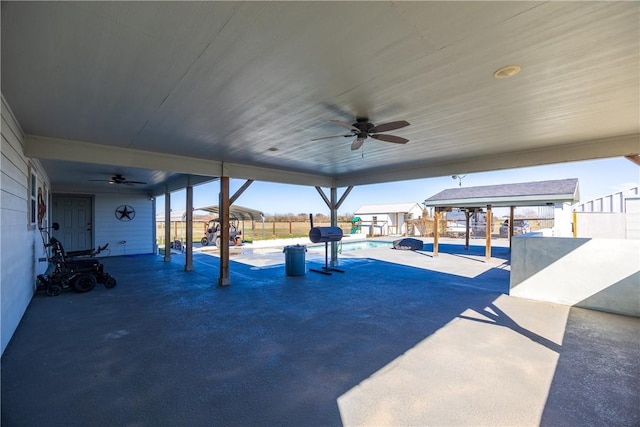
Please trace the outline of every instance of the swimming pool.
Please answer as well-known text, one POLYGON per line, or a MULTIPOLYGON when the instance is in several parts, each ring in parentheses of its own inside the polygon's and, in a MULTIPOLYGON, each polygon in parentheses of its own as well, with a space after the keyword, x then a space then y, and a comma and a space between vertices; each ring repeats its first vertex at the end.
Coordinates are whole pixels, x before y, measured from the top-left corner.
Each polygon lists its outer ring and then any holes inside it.
MULTIPOLYGON (((338 242, 338 250, 341 252, 346 252, 358 250, 377 248, 383 247, 388 248, 392 248, 392 242, 388 241, 376 241, 373 240, 369 241, 340 242, 338 242)), ((320 245, 307 246, 307 250, 310 252, 324 252, 325 248, 324 244, 320 245)))
MULTIPOLYGON (((338 242, 338 249, 340 253, 375 248, 392 248, 392 241, 382 241, 370 240, 366 241, 338 242)), ((256 255, 264 255, 283 254, 283 247, 279 246, 254 248, 243 246, 230 246, 230 256, 247 255, 255 254, 256 255)), ((324 244, 316 244, 312 245, 307 245, 307 251, 318 254, 319 253, 324 254, 325 247, 324 244)), ((218 253, 218 249, 214 246, 212 247, 206 247, 204 252, 218 253)))

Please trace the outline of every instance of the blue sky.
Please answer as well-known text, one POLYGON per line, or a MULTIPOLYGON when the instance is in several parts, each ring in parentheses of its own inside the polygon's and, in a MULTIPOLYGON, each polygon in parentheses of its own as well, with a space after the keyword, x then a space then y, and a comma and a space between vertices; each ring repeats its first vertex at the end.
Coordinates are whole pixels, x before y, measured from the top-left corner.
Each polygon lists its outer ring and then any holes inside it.
MULTIPOLYGON (((467 174, 462 180, 462 186, 466 187, 572 178, 579 178, 580 198, 583 202, 640 185, 640 168, 625 158, 607 159, 567 163, 489 172, 467 174)), ((259 210, 267 214, 330 213, 328 209, 314 187, 279 184, 263 182, 254 182, 237 200, 235 204, 259 210)), ((459 182, 448 176, 441 177, 361 186, 356 186, 338 210, 339 214, 354 213, 361 205, 372 204, 414 202, 420 203, 429 197, 445 189, 457 187, 459 182)), ((218 181, 194 187, 194 207, 217 205, 219 186, 218 181)), ((185 191, 172 193, 171 200, 172 210, 185 209, 185 191)), ((243 184, 244 180, 231 179, 230 188, 232 194, 243 184)), ((158 197, 156 201, 157 213, 164 213, 164 197, 158 197)), ((338 197, 342 195, 344 189, 339 188, 338 197)))

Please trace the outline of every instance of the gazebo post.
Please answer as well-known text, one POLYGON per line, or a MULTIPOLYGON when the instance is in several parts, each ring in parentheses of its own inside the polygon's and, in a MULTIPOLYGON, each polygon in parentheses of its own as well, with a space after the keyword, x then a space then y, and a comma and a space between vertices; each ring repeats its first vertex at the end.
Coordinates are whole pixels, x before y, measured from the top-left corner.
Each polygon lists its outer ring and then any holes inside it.
POLYGON ((515 206, 510 206, 509 226, 508 229, 509 247, 511 250, 511 244, 513 235, 514 227, 514 214, 515 206))
POLYGON ((491 241, 492 219, 492 205, 487 203, 486 222, 486 242, 485 255, 486 261, 490 261, 491 257, 491 241))
POLYGON ((434 223, 433 221, 434 227, 434 235, 433 252, 433 256, 436 257, 438 256, 439 233, 439 223, 441 211, 437 208, 435 208, 434 211, 434 223))
POLYGON ((465 216, 466 220, 465 229, 466 227, 465 234, 465 250, 469 250, 470 240, 470 218, 473 213, 472 209, 466 208, 465 209, 465 216))

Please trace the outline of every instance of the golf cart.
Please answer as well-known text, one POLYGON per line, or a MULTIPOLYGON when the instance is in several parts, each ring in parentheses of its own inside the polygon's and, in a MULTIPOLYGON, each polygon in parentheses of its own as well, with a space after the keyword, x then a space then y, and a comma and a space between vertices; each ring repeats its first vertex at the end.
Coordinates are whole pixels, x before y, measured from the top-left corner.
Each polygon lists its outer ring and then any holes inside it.
MULTIPOLYGON (((205 225, 204 234, 205 234, 201 241, 202 246, 207 246, 213 243, 218 247, 220 246, 220 230, 221 226, 219 217, 211 220, 205 225)), ((231 218, 229 228, 229 242, 234 245, 242 245, 242 232, 238 228, 238 220, 235 218, 231 218)))

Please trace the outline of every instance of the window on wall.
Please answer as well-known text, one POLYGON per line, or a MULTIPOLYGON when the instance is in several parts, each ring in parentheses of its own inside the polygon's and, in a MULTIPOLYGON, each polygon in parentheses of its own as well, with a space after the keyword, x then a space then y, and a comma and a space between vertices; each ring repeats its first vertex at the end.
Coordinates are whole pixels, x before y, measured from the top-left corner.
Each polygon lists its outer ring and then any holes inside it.
POLYGON ((41 181, 41 185, 38 189, 38 214, 38 228, 44 228, 48 227, 49 220, 48 222, 49 198, 49 191, 46 183, 42 182, 41 181))
POLYGON ((31 166, 30 169, 29 197, 29 221, 31 225, 35 225, 37 221, 37 208, 38 204, 37 195, 37 176, 35 170, 31 166))

